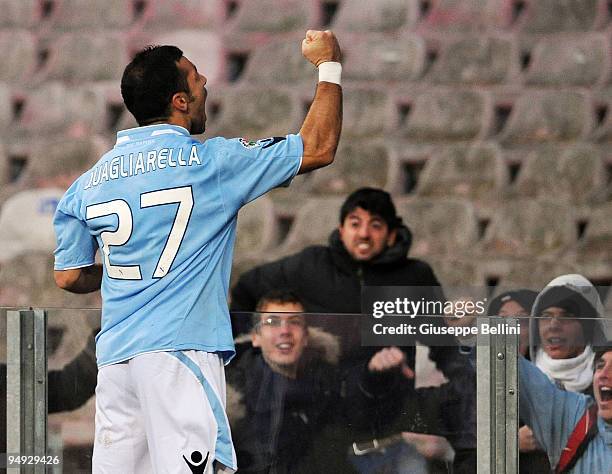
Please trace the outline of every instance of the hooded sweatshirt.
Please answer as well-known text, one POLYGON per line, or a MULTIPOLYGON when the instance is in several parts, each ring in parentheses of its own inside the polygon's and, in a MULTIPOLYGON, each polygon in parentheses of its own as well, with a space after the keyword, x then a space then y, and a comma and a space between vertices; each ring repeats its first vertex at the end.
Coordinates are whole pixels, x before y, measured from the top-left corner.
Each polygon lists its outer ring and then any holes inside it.
POLYGON ((593 341, 603 338, 604 329, 599 319, 604 316, 604 309, 597 290, 591 282, 581 275, 575 274, 561 275, 553 280, 540 292, 534 303, 531 314, 532 318, 530 322, 530 356, 535 365, 546 374, 553 383, 566 390, 576 392, 590 392, 592 381, 594 354, 592 348, 593 341), (543 351, 538 328, 538 318, 545 309, 553 306, 560 307, 576 315, 581 323, 586 346, 583 352, 574 358, 564 359, 553 359, 543 351))
MULTIPOLYGON (((532 429, 536 438, 546 453, 551 466, 555 466, 576 424, 592 401, 592 397, 572 392, 591 391, 593 354, 591 345, 606 339, 604 327, 599 320, 584 320, 582 325, 587 345, 584 352, 574 359, 555 360, 544 358, 539 335, 537 317, 548 307, 557 306, 569 309, 579 318, 603 318, 603 306, 595 287, 582 275, 570 274, 555 278, 540 292, 533 305, 530 324, 530 353, 535 365, 521 357, 519 361, 519 375, 520 387, 519 396, 521 420, 532 429), (541 367, 536 367, 540 361, 541 367)), ((609 474, 612 470, 612 426, 598 418, 598 435, 589 444, 586 451, 571 472, 578 474, 609 474)))

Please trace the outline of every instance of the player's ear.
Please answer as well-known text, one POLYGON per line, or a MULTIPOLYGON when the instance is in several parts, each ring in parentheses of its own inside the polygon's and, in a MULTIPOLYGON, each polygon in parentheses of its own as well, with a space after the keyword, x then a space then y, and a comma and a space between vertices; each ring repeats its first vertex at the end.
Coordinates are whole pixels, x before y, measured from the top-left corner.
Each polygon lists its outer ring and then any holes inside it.
POLYGON ((392 246, 395 244, 397 235, 397 231, 398 230, 394 229, 390 231, 387 238, 387 246, 392 246))
POLYGON ((185 113, 189 112, 188 111, 188 106, 189 102, 187 92, 176 92, 172 97, 171 103, 173 108, 185 113))

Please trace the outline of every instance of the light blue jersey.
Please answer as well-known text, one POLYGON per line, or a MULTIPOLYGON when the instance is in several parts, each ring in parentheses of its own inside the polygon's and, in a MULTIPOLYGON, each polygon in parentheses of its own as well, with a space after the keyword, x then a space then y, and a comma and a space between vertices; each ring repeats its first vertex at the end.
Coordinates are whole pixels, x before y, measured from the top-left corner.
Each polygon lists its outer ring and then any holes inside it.
POLYGON ((299 134, 251 142, 241 139, 213 138, 202 143, 195 141, 183 127, 162 124, 126 130, 118 133, 117 145, 69 188, 58 205, 54 220, 57 242, 55 270, 64 270, 93 265, 97 248, 101 248, 104 267, 102 286, 102 328, 96 339, 98 367, 126 360, 138 354, 157 351, 198 350, 221 353, 226 363, 234 355, 234 348, 227 299, 235 235, 237 213, 242 206, 271 189, 289 182, 299 171, 304 145, 299 134))
MULTIPOLYGON (((520 415, 525 424, 531 428, 535 437, 547 454, 552 466, 556 466, 559 461, 562 451, 567 445, 570 435, 592 401, 591 397, 578 393, 564 391, 554 386, 547 376, 534 365, 523 357, 519 357, 519 391, 520 415)), ((588 444, 585 451, 580 457, 570 472, 574 474, 610 474, 612 470, 612 425, 606 422, 598 415, 598 433, 588 444)))

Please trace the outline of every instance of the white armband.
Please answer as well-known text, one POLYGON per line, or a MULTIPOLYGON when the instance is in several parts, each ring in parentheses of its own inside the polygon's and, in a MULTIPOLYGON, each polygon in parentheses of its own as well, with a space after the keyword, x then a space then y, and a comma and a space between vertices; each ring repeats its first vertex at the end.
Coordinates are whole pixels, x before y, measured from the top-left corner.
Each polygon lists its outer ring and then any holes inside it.
POLYGON ((341 63, 337 62, 328 61, 322 63, 318 66, 319 76, 319 82, 323 81, 341 85, 341 77, 342 67, 341 63))

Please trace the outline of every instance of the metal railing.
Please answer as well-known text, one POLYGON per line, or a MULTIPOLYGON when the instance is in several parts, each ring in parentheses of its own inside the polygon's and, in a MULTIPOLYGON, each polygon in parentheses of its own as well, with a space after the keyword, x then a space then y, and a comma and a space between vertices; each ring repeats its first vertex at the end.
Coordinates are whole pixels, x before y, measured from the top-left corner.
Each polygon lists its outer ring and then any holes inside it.
MULTIPOLYGON (((47 439, 47 356, 46 352, 47 312, 41 309, 31 310, 10 310, 6 312, 7 364, 7 453, 35 454, 48 452, 47 439)), ((517 365, 519 335, 497 335, 493 336, 479 336, 477 355, 477 426, 478 474, 513 474, 518 472, 518 374, 517 365)), ((18 472, 45 472, 45 466, 20 467, 18 472)))

